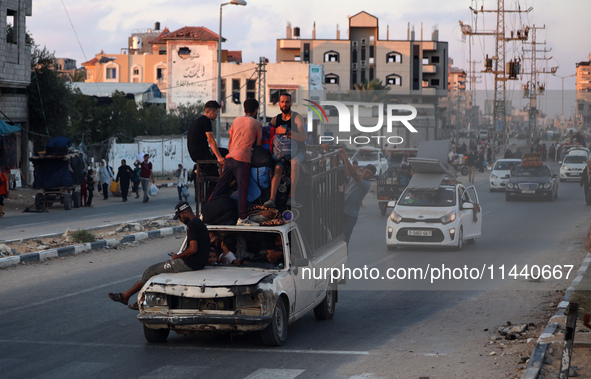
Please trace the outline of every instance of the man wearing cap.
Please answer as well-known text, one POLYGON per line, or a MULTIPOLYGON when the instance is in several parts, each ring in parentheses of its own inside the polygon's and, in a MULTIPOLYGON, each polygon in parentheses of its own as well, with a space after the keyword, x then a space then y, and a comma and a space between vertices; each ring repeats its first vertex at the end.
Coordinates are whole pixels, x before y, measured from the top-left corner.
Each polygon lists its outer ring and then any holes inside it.
MULTIPOLYGON (((172 254, 172 259, 152 265, 144 273, 141 279, 128 290, 122 293, 109 293, 108 295, 111 300, 127 305, 130 297, 140 291, 146 282, 153 276, 163 273, 175 273, 202 269, 208 262, 210 245, 209 238, 209 234, 206 226, 193 212, 189 204, 183 201, 178 203, 175 208, 175 213, 174 220, 179 220, 187 226, 187 233, 186 242, 183 247, 184 249, 180 254, 172 254)), ((136 309, 136 303, 129 308, 136 309)))
MULTIPOLYGON (((202 160, 217 160, 221 166, 226 161, 219 150, 212 131, 212 121, 217 119, 221 106, 217 101, 211 100, 205 103, 204 114, 195 120, 189 127, 187 137, 187 146, 191 159, 195 162, 202 160)), ((218 168, 213 164, 199 165, 200 172, 199 174, 207 176, 219 176, 218 168)), ((206 196, 209 197, 216 183, 209 183, 206 196)))
POLYGON ((341 148, 340 152, 347 169, 347 172, 350 177, 349 181, 344 189, 344 233, 345 241, 348 245, 353 229, 358 219, 359 210, 363 200, 371 187, 369 180, 374 176, 377 170, 375 166, 370 164, 364 167, 360 175, 357 173, 347 157, 345 150, 341 148))

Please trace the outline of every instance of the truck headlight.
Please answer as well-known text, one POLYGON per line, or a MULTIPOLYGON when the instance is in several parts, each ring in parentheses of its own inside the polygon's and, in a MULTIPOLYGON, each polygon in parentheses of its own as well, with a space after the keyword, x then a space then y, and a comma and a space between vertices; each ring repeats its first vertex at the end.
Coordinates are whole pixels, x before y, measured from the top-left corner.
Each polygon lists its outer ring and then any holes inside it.
POLYGON ((146 306, 151 307, 166 306, 167 304, 167 297, 165 294, 159 293, 146 292, 145 295, 145 300, 146 306))
POLYGON ((394 211, 391 212, 390 218, 394 223, 399 224, 402 220, 402 216, 401 216, 394 211))
POLYGON ((456 217, 456 215, 455 210, 454 212, 450 212, 450 213, 440 218, 441 223, 445 225, 455 221, 456 217))

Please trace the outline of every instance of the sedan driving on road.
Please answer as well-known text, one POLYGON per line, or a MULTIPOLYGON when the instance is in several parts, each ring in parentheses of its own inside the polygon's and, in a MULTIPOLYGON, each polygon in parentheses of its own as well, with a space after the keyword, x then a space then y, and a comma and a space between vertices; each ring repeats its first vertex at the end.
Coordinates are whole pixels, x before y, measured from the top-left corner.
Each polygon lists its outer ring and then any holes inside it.
POLYGON ((516 198, 530 198, 535 197, 547 199, 551 201, 558 197, 558 179, 549 166, 545 164, 533 165, 529 166, 519 165, 515 168, 512 175, 507 184, 505 195, 507 202, 516 198))

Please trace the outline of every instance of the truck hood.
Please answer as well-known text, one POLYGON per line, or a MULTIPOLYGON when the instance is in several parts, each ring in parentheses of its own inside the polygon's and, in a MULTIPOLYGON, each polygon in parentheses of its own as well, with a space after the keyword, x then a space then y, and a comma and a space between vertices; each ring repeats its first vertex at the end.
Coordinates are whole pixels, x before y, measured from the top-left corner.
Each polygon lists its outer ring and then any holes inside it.
POLYGON ((199 286, 212 287, 227 287, 245 285, 252 285, 256 284, 266 277, 274 274, 266 270, 258 270, 246 268, 230 267, 214 267, 208 266, 201 270, 170 274, 160 274, 150 279, 151 283, 163 285, 199 286))

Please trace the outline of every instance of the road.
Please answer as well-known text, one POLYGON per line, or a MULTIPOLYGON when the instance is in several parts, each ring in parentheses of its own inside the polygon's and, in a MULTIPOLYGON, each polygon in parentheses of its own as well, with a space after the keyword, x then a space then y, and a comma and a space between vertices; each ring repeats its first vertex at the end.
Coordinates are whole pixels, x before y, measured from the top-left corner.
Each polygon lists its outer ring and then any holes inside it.
MULTIPOLYGON (((123 203, 120 197, 111 197, 107 200, 103 200, 102 196, 95 191, 95 196, 93 200, 93 207, 89 208, 83 207, 66 211, 58 204, 50 208, 50 212, 40 213, 18 213, 0 220, 0 241, 5 241, 17 239, 36 237, 48 234, 63 233, 67 228, 84 229, 102 225, 116 224, 126 221, 138 220, 173 214, 175 204, 178 202, 178 193, 176 187, 161 188, 158 195, 150 199, 148 203, 142 203, 142 197, 135 199, 133 194, 129 197, 127 202, 123 203)), ((194 197, 191 195, 192 203, 194 205, 194 197)))
MULTIPOLYGON (((172 334, 163 345, 146 343, 134 312, 109 300, 106 293, 125 290, 138 279, 145 267, 165 258, 164 252, 177 249, 180 235, 151 241, 118 250, 105 250, 42 263, 0 270, 0 317, 3 321, 0 327, 0 375, 4 378, 40 377, 46 378, 81 377, 180 378, 195 377, 228 378, 413 378, 424 376, 443 378, 457 377, 488 378, 510 377, 515 372, 516 358, 508 355, 490 356, 489 332, 509 320, 516 322, 531 322, 548 301, 548 294, 567 287, 573 278, 535 282, 523 279, 448 280, 434 282, 411 280, 349 280, 340 290, 335 318, 331 321, 317 322, 311 313, 290 326, 287 344, 280 348, 264 348, 257 335, 200 335, 188 337, 172 334)), ((476 183, 484 213, 483 235, 475 245, 467 245, 463 251, 421 249, 387 250, 385 246, 385 217, 380 217, 376 201, 369 194, 351 241, 349 268, 425 267, 430 266, 470 267, 525 265, 575 265, 577 269, 583 256, 581 244, 588 227, 588 208, 584 207, 582 193, 577 183, 560 183, 559 200, 552 202, 505 202, 503 193, 489 193, 487 175, 479 174, 476 183)))

